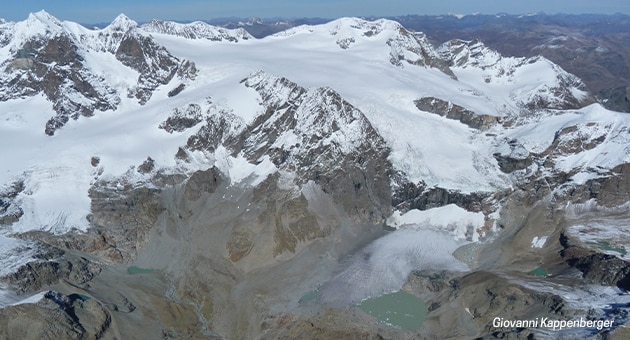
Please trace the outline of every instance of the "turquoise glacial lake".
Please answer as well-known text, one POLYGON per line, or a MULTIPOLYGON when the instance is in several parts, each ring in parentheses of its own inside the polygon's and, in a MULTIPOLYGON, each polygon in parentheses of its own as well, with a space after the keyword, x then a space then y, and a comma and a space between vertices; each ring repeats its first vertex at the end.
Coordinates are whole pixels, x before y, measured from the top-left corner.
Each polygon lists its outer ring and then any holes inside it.
POLYGON ((387 325, 405 330, 415 330, 419 329, 426 318, 428 310, 424 302, 416 296, 403 291, 387 294, 374 298, 367 299, 361 302, 358 307, 365 312, 373 316, 382 323, 387 325))

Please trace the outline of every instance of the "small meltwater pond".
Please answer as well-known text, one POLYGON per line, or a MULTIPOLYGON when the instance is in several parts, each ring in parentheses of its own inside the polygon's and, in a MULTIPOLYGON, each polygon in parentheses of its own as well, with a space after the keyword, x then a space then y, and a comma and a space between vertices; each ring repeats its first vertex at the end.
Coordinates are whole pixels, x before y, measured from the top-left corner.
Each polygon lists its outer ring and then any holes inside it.
POLYGON ((139 274, 149 274, 155 272, 155 270, 154 269, 150 269, 142 268, 134 266, 131 266, 127 268, 127 273, 132 275, 139 274))
POLYGON ((604 251, 615 252, 623 256, 627 254, 627 252, 624 248, 612 246, 608 241, 590 241, 585 243, 589 245, 604 251))
POLYGON ((319 298, 319 292, 316 290, 314 290, 307 293, 300 298, 298 303, 300 304, 304 304, 310 302, 308 301, 313 301, 319 298))
POLYGON ((622 259, 626 260, 630 259, 629 253, 627 249, 630 245, 630 226, 625 219, 612 220, 607 220, 606 223, 595 223, 582 224, 571 226, 568 230, 570 235, 577 238, 590 248, 599 252, 616 256, 622 259))
POLYGON ((403 291, 387 294, 374 298, 364 300, 357 306, 362 310, 378 319, 382 323, 387 325, 405 330, 416 330, 420 328, 426 317, 428 310, 424 302, 416 296, 403 291))
POLYGON ((536 268, 529 273, 531 274, 540 277, 545 277, 549 275, 547 271, 543 268, 542 267, 538 267, 536 268))

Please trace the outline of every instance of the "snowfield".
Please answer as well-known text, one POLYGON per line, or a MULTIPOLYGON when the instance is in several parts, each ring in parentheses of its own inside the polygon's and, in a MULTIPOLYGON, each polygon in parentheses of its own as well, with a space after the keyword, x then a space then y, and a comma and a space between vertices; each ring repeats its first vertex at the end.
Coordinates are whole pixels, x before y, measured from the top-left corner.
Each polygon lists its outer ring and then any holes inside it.
POLYGON ((453 204, 424 211, 413 209, 403 214, 396 210, 386 222, 388 226, 398 229, 417 229, 422 227, 447 232, 457 240, 461 240, 478 241, 480 236, 477 231, 484 226, 485 216, 480 212, 469 212, 453 204))

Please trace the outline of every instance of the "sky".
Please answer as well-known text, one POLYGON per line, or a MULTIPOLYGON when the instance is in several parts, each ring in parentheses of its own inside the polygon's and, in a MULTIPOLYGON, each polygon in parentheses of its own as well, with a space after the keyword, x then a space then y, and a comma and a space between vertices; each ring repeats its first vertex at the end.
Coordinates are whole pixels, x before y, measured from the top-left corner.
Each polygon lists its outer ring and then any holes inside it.
POLYGON ((85 23, 98 23, 111 22, 118 14, 123 13, 137 21, 142 22, 154 19, 187 21, 229 17, 247 18, 254 17, 266 18, 281 17, 289 18, 310 17, 335 18, 349 16, 379 17, 415 14, 425 15, 456 14, 495 14, 499 13, 522 14, 538 12, 578 14, 585 13, 597 13, 608 14, 619 13, 630 14, 630 0, 529 0, 525 1, 507 0, 340 0, 321 0, 317 1, 295 0, 183 0, 176 1, 156 0, 111 0, 107 1, 49 0, 5 1, 0 12, 0 17, 10 21, 20 21, 26 19, 30 12, 36 12, 43 9, 59 19, 85 23))

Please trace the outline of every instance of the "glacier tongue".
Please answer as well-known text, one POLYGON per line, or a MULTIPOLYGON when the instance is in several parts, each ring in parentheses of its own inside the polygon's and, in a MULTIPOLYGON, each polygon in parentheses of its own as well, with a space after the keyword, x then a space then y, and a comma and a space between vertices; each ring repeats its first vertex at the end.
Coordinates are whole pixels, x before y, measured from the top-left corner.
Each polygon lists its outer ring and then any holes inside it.
POLYGON ((365 299, 382 295, 400 290, 413 270, 436 270, 465 271, 469 269, 467 265, 459 261, 452 255, 454 251, 466 242, 456 241, 449 235, 432 229, 430 225, 419 225, 415 228, 398 230, 380 238, 343 261, 338 271, 330 281, 320 288, 322 302, 335 305, 356 304, 365 299))

